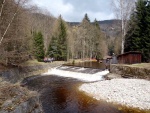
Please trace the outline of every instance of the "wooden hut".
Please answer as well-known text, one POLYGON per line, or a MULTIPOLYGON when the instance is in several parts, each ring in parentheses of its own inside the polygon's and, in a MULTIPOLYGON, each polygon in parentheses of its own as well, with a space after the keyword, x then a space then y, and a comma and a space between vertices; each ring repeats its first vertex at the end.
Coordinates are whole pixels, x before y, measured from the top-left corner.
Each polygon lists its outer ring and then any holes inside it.
POLYGON ((141 52, 135 51, 131 51, 123 54, 118 55, 117 60, 118 58, 118 63, 123 64, 130 64, 141 63, 141 56, 142 58, 141 52))

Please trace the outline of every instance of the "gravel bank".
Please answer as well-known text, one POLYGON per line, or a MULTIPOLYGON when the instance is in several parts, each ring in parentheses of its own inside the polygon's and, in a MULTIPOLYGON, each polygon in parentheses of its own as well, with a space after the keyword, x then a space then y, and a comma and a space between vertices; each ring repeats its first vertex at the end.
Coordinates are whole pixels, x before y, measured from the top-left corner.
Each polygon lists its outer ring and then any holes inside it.
POLYGON ((86 92, 89 95, 98 100, 102 100, 101 99, 108 101, 107 102, 117 103, 118 104, 124 105, 129 107, 138 108, 144 110, 150 110, 150 81, 143 80, 139 79, 111 79, 113 80, 109 80, 92 83, 87 83, 80 86, 79 90, 86 92))

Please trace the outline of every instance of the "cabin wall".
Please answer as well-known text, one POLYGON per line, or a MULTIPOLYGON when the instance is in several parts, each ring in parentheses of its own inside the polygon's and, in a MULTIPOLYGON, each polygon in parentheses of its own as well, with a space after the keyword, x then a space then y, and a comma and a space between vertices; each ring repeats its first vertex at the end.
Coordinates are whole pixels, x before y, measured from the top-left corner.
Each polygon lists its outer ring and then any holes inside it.
POLYGON ((118 63, 121 64, 130 64, 141 63, 141 54, 133 53, 129 53, 127 54, 123 54, 118 56, 118 63))

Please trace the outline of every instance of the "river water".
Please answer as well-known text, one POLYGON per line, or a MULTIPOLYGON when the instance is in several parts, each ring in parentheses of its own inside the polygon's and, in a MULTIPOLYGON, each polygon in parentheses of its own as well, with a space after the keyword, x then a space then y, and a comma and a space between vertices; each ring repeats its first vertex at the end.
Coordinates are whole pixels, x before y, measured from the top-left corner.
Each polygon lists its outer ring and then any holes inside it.
POLYGON ((129 109, 121 106, 111 104, 104 101, 98 101, 86 95, 85 93, 78 90, 78 87, 84 83, 86 82, 84 81, 83 81, 67 77, 63 77, 54 75, 50 75, 42 76, 39 75, 39 76, 30 77, 23 80, 23 82, 24 82, 28 83, 26 84, 29 89, 38 91, 40 94, 40 101, 41 101, 44 112, 45 113, 145 113, 142 111, 138 111, 133 109, 129 109))

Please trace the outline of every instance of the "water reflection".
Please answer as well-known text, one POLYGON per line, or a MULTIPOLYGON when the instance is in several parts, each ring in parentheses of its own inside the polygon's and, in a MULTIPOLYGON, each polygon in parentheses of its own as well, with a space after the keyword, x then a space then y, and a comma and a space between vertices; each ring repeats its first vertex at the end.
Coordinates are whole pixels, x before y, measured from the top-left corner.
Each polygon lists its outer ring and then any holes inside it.
POLYGON ((115 106, 113 105, 102 101, 100 102, 86 95, 82 92, 78 91, 78 88, 83 82, 80 81, 75 79, 67 78, 63 78, 50 75, 52 76, 41 76, 43 77, 37 76, 37 78, 32 79, 32 77, 27 79, 23 81, 26 82, 27 82, 27 86, 31 89, 34 90, 38 90, 38 91, 40 94, 40 99, 45 113, 140 113, 133 110, 130 110, 130 111, 127 109, 118 110, 118 106, 115 106))
POLYGON ((65 64, 64 65, 72 66, 83 67, 87 68, 100 69, 104 69, 102 70, 106 69, 106 65, 103 63, 94 62, 93 60, 93 62, 91 61, 89 62, 83 62, 73 63, 75 64, 71 63, 65 64))

